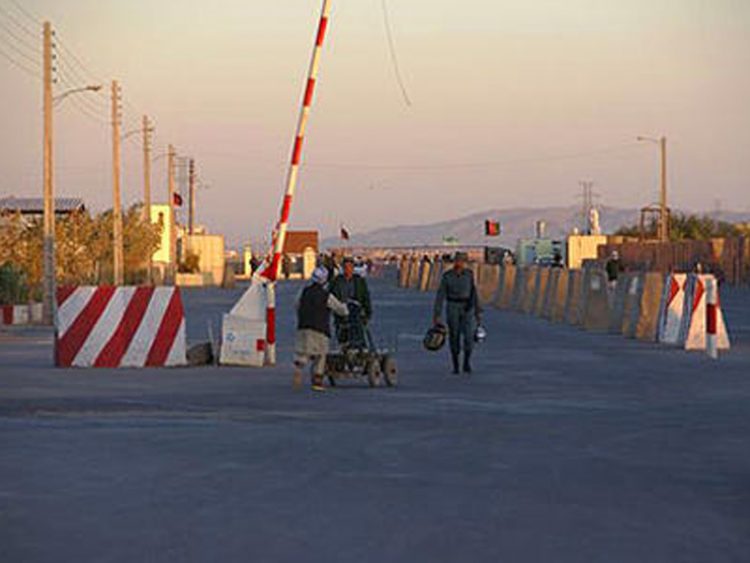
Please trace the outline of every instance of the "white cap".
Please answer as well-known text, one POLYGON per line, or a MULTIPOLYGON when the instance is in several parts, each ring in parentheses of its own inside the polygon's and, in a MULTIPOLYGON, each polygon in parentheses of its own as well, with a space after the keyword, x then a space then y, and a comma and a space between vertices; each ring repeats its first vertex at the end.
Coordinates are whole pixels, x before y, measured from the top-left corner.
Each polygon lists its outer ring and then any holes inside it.
POLYGON ((323 266, 319 266, 313 271, 312 276, 312 281, 319 284, 325 284, 328 280, 329 273, 327 269, 323 266))

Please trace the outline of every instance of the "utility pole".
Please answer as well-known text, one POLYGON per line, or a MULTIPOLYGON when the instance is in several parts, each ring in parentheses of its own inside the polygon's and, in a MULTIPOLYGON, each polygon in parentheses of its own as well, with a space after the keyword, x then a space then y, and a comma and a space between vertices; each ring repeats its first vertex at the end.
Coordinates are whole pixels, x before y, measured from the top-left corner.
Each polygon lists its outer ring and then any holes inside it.
POLYGON ((590 224, 590 214, 593 203, 593 187, 594 183, 591 181, 579 181, 583 191, 582 196, 582 212, 581 217, 582 233, 583 235, 590 234, 591 225, 590 224))
POLYGON ((666 243, 669 239, 669 219, 667 203, 667 161, 666 144, 667 140, 665 136, 659 138, 661 166, 660 191, 660 210, 659 233, 659 240, 666 243))
POLYGON ((111 103, 112 137, 113 190, 113 282, 116 287, 124 283, 123 261, 123 234, 120 180, 121 176, 120 145, 121 140, 120 133, 120 121, 121 117, 119 104, 120 100, 120 88, 117 81, 113 80, 111 84, 111 103))
POLYGON ((169 215, 169 261, 167 275, 170 284, 174 284, 177 270, 176 251, 176 223, 175 200, 175 166, 176 152, 174 146, 170 144, 168 147, 167 160, 167 168, 168 166, 167 176, 169 215))
POLYGON ((195 183, 196 179, 195 172, 195 162, 194 158, 189 158, 189 210, 188 231, 190 235, 194 234, 195 204, 195 183))
POLYGON ((43 290, 44 294, 43 315, 44 325, 54 325, 56 320, 56 276, 55 253, 55 214, 53 180, 53 105, 52 84, 53 80, 52 55, 52 30, 50 22, 44 22, 43 27, 43 174, 43 263, 44 275, 43 290))
MULTIPOLYGON (((144 115, 142 121, 142 126, 143 164, 144 184, 143 221, 145 225, 150 226, 151 222, 151 154, 150 137, 153 129, 149 122, 148 116, 144 115)), ((150 252, 147 258, 147 283, 152 284, 152 256, 150 252)))

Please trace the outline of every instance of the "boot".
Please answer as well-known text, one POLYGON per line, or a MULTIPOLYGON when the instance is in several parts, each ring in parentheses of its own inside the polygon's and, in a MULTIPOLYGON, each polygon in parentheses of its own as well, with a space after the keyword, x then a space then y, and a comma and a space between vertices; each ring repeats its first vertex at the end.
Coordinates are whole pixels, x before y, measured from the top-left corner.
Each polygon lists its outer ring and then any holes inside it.
POLYGON ((459 374, 459 354, 457 353, 452 353, 453 374, 459 374))
POLYGON ((464 355, 463 368, 463 372, 466 374, 470 374, 472 371, 471 365, 470 363, 471 353, 465 350, 464 355))

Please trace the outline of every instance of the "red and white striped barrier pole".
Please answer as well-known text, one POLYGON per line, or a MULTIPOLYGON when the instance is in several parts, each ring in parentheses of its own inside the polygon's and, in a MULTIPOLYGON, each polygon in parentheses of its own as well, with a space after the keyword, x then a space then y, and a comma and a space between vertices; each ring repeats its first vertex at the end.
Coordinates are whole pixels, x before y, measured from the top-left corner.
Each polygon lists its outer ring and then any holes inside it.
POLYGON ((290 162, 288 170, 285 193, 282 204, 275 238, 273 242, 273 252, 269 263, 260 275, 268 280, 267 335, 266 363, 272 366, 275 362, 275 293, 274 284, 278 276, 281 259, 286 237, 292 203, 296 188, 305 133, 314 94, 323 43, 326 35, 331 0, 323 0, 321 14, 310 64, 290 162))
POLYGON ((718 347, 717 326, 718 298, 717 281, 714 276, 710 276, 705 280, 706 294, 706 351, 709 356, 714 359, 718 359, 718 347))

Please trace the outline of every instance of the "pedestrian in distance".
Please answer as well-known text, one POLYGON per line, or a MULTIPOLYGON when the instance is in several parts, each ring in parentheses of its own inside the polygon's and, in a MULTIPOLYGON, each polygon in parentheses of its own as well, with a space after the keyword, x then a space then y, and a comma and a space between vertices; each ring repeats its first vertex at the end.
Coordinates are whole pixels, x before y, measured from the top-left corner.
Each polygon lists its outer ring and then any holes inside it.
POLYGON ((327 290, 328 270, 324 267, 317 267, 314 271, 310 282, 302 291, 297 302, 297 329, 294 353, 294 372, 293 387, 298 390, 302 385, 302 371, 309 362, 311 364, 312 386, 313 391, 324 391, 323 382, 331 333, 331 312, 339 316, 348 316, 348 308, 327 290))
POLYGON ((619 275, 622 271, 622 266, 619 258, 619 254, 617 250, 613 250, 605 265, 605 269, 607 277, 607 295, 610 308, 613 306, 617 283, 619 275))
POLYGON ((464 373, 468 374, 472 372, 471 361, 476 327, 481 324, 481 312, 473 273, 467 266, 468 256, 463 252, 456 252, 453 268, 443 274, 434 304, 433 321, 434 326, 441 324, 442 313, 445 308, 453 370, 454 375, 459 373, 460 355, 463 347, 463 361, 462 368, 464 373))

